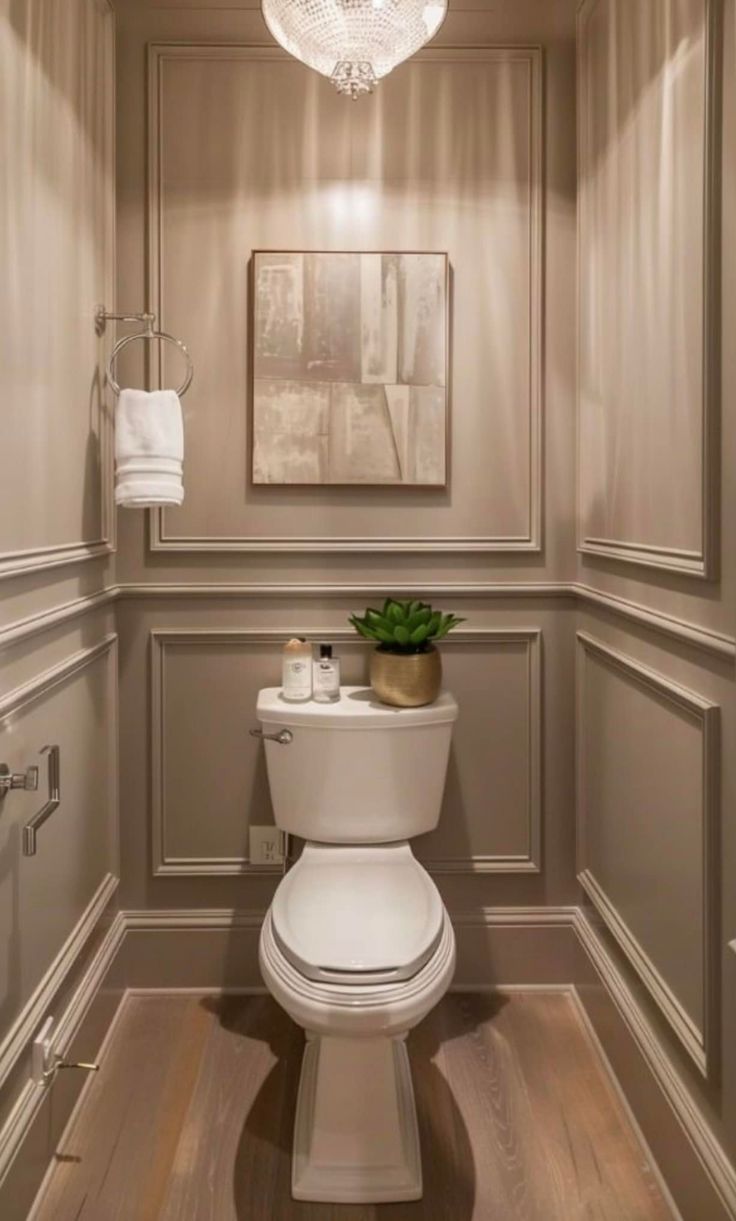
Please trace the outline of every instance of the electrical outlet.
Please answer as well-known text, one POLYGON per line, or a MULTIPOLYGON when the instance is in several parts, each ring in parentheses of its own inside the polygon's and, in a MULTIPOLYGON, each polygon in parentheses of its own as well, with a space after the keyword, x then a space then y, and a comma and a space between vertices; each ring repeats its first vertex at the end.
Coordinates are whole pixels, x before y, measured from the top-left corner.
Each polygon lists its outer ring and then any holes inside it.
POLYGON ((273 826, 250 826, 249 831, 249 856, 251 865, 280 865, 284 864, 285 848, 285 841, 284 832, 273 826))

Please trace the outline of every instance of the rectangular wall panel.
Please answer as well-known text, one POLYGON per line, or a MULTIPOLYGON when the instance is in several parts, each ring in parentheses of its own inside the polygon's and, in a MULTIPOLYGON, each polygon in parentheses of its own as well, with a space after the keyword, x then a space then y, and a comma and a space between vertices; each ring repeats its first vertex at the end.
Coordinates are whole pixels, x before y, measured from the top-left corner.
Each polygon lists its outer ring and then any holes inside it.
POLYGON ((0 943, 0 1036, 4 1034, 27 1002, 100 889, 118 874, 117 779, 117 666, 116 637, 112 635, 74 655, 4 699, 0 705, 0 759, 14 772, 24 772, 30 766, 39 766, 39 783, 37 792, 14 791, 6 795, 0 808, 0 926, 4 930, 0 943), (22 826, 42 807, 48 798, 47 759, 41 748, 54 744, 60 745, 61 802, 37 833, 37 855, 28 857, 22 854, 22 826))
POLYGON ((4 168, 0 213, 0 385, 3 449, 13 460, 5 462, 0 487, 0 576, 86 559, 113 550, 115 521, 112 504, 110 416, 105 400, 102 372, 105 350, 95 332, 95 309, 102 301, 112 310, 114 209, 114 15, 106 0, 26 0, 24 4, 4 5, 0 28, 0 164, 4 168))
POLYGON ((720 60, 714 35, 719 0, 659 0, 655 4, 586 0, 579 19, 579 317, 584 320, 579 343, 579 544, 581 551, 707 576, 711 565, 716 502, 713 453, 717 380, 714 365, 718 350, 715 262, 717 193, 715 101, 720 60))
POLYGON ((578 870, 582 885, 687 1050, 704 1074, 710 1071, 715 1007, 711 908, 717 891, 712 847, 717 797, 717 706, 585 635, 578 633, 578 870))
MULTIPOLYGON (((367 106, 349 106, 319 78, 270 47, 155 46, 150 54, 150 171, 151 299, 166 328, 190 343, 197 373, 185 403, 187 454, 185 503, 153 516, 153 548, 170 551, 535 551, 540 547, 541 511, 542 107, 540 50, 533 48, 430 49, 385 80, 367 106), (450 265, 451 377, 448 485, 445 489, 254 487, 249 478, 252 443, 249 428, 252 357, 250 268, 253 250, 428 251, 447 253, 450 265)), ((179 377, 172 363, 163 370, 165 381, 179 377)))
MULTIPOLYGON (((247 873, 254 869, 248 859, 248 826, 273 821, 263 749, 247 732, 256 725, 255 710, 258 688, 280 683, 280 646, 288 632, 198 630, 152 632, 152 813, 155 874, 211 875, 247 873)), ((455 632, 443 645, 445 684, 457 697, 462 711, 455 730, 439 830, 415 841, 416 854, 433 872, 536 872, 540 867, 541 809, 540 777, 541 709, 541 639, 540 632, 475 630, 455 632)), ((327 638, 339 641, 344 684, 365 682, 368 649, 351 634, 331 631, 327 638)))

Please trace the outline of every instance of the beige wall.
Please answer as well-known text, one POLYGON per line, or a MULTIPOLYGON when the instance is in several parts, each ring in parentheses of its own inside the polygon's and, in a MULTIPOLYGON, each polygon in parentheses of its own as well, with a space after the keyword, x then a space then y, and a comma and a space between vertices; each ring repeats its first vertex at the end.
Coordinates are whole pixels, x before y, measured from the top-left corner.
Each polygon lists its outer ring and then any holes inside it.
POLYGON ((380 592, 414 587, 468 617, 462 631, 444 650, 446 674, 462 703, 441 828, 416 847, 455 908, 563 903, 574 896, 571 801, 573 696, 563 659, 572 660, 565 586, 573 557, 574 253, 575 227, 574 4, 566 2, 450 11, 439 45, 392 75, 366 104, 346 106, 327 83, 271 48, 257 8, 181 8, 135 3, 119 5, 118 216, 120 303, 150 300, 166 326, 191 345, 196 379, 184 402, 187 445, 185 506, 152 518, 149 537, 139 515, 120 515, 121 608, 124 896, 128 906, 262 908, 276 881, 247 861, 247 824, 272 818, 261 754, 247 738, 258 686, 278 681, 280 642, 296 629, 338 642, 349 679, 364 680, 366 651, 346 629, 347 614, 380 592), (451 473, 448 490, 253 488, 247 479, 248 266, 254 248, 447 249, 452 275, 451 473))
MULTIPOLYGON (((106 414, 99 369, 114 337, 94 338, 94 306, 111 298, 111 15, 101 0, 57 4, 4 2, 2 16, 4 159, 19 166, 5 201, 14 238, 0 295, 13 355, 0 374, 17 460, 1 490, 0 733, 13 766, 47 740, 61 741, 73 811, 43 829, 36 861, 22 861, 16 838, 34 797, 8 798, 0 904, 15 935, 5 965, 0 1056, 19 1048, 0 1098, 0 1123, 27 1081, 27 1038, 54 999, 49 968, 66 949, 87 904, 115 884, 115 649, 119 654, 122 906, 133 911, 117 977, 147 983, 254 983, 256 930, 278 877, 248 862, 247 823, 271 818, 262 759, 247 736, 257 687, 278 679, 280 639, 296 631, 337 641, 349 678, 364 678, 367 651, 346 632, 347 614, 384 591, 416 591, 467 617, 459 635, 444 648, 447 679, 462 703, 440 831, 416 845, 457 916, 461 983, 563 981, 574 975, 572 905, 584 899, 608 991, 590 968, 580 972, 581 993, 607 1049, 620 1064, 609 993, 633 1030, 645 1020, 660 1081, 681 1082, 684 1113, 732 1151, 736 1140, 736 1058, 727 1036, 736 1010, 734 835, 732 826, 736 569, 733 440, 736 357, 726 341, 720 361, 712 336, 736 323, 734 0, 722 0, 724 63, 708 53, 705 0, 592 1, 583 9, 580 45, 580 284, 576 286, 575 0, 453 4, 436 47, 354 106, 333 96, 328 85, 272 51, 256 3, 119 0, 117 8, 117 305, 154 309, 192 348, 196 379, 186 400, 186 505, 159 518, 121 512, 115 559, 106 414), (447 248, 453 269, 452 475, 448 491, 253 489, 247 481, 247 265, 254 247, 447 248), (581 306, 577 426, 575 308, 581 306), (706 122, 709 82, 717 120, 706 122)), ((646 1093, 634 1081, 639 1116, 658 1157, 676 1179, 675 1141, 651 1128, 646 1093)), ((694 1205, 682 1215, 704 1221, 724 1214, 694 1205)), ((48 1139, 33 1144, 36 1173, 48 1151, 48 1139)))
POLYGON ((736 1062, 732 1035, 736 1005, 736 962, 727 942, 734 936, 734 661, 625 623, 609 611, 614 598, 733 637, 736 508, 733 481, 735 373, 733 348, 735 261, 734 5, 692 1, 644 6, 589 0, 580 15, 580 185, 579 580, 601 599, 578 613, 578 868, 586 893, 614 956, 656 1030, 660 1044, 731 1154, 736 1146, 736 1062))
POLYGON ((0 759, 16 772, 36 764, 40 771, 39 791, 6 795, 0 817, 0 1179, 34 1115, 40 1131, 11 1195, 27 1203, 82 1082, 44 1094, 30 1082, 30 1041, 46 1016, 69 1017, 81 973, 111 916, 118 877, 117 806, 117 639, 110 601, 115 535, 110 468, 110 419, 102 385, 101 348, 93 321, 98 303, 112 309, 114 210, 114 52, 112 7, 98 0, 1 0, 0 11, 0 158, 3 168, 0 220, 0 407, 4 473, 0 484, 0 759), (48 798, 45 744, 58 744, 61 751, 61 804, 38 834, 37 855, 22 856, 22 826, 48 798))
POLYGON ((0 490, 0 574, 32 570, 112 550, 114 533, 108 483, 100 476, 109 463, 109 430, 97 368, 98 344, 93 322, 96 304, 110 298, 113 249, 110 209, 112 182, 110 105, 96 105, 112 80, 111 16, 106 6, 75 0, 63 10, 51 4, 21 4, 5 0, 2 6, 3 125, 0 131, 2 165, 12 170, 3 198, 3 229, 7 235, 0 300, 4 411, 3 440, 15 459, 7 466, 0 490))
MULTIPOLYGON (((587 902, 609 960, 618 964, 652 1030, 652 1056, 669 1065, 715 1137, 734 1148, 736 1067, 725 1037, 734 1009, 732 898, 721 882, 732 868, 730 809, 734 642, 733 475, 720 453, 732 453, 733 355, 724 344, 721 412, 718 368, 719 262, 724 257, 724 326, 733 313, 733 109, 733 3, 724 4, 723 74, 701 0, 644 6, 597 0, 580 17, 580 341, 578 370, 574 351, 576 188, 573 3, 453 6, 436 49, 384 82, 375 98, 346 110, 325 84, 271 51, 257 10, 212 2, 192 8, 130 0, 119 6, 119 293, 126 302, 150 301, 192 348, 198 372, 187 406, 186 506, 147 523, 130 513, 120 523, 125 902, 140 909, 174 908, 172 931, 194 907, 215 931, 217 908, 261 912, 276 882, 247 861, 247 823, 271 817, 262 761, 246 740, 255 690, 278 675, 278 638, 294 629, 338 640, 350 677, 363 674, 365 651, 343 638, 346 614, 374 591, 411 589, 434 595, 467 616, 465 635, 445 649, 447 673, 463 704, 441 829, 433 841, 417 845, 454 911, 587 902), (293 246, 376 248, 386 244, 448 248, 453 269, 452 479, 447 494, 252 489, 247 481, 247 265, 252 248, 293 246), (541 136, 544 165, 541 330, 528 321, 538 286, 534 228, 536 139, 541 136), (575 670, 578 717, 577 816, 572 795, 575 670), (537 47, 543 64, 540 126, 534 126, 537 47), (725 114, 722 205, 718 193, 721 107, 725 114), (497 751, 507 708, 508 751, 497 751), (534 421, 541 405, 541 445, 535 448, 534 421)), ((462 927, 461 979, 498 978, 498 961, 462 927)), ((585 995, 604 1041, 608 1038, 600 980, 585 995)), ((516 969, 540 970, 532 945, 515 935, 516 969)), ((252 928, 242 925, 243 973, 252 969, 252 928)))

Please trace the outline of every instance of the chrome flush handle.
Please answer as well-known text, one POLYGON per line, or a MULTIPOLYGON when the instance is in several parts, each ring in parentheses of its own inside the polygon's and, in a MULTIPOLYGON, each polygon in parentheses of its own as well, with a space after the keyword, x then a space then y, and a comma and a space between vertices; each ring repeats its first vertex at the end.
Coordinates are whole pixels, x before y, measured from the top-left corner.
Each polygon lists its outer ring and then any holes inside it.
POLYGON ((0 799, 4 798, 7 792, 14 790, 36 791, 38 787, 38 767, 34 766, 28 767, 24 773, 12 773, 7 764, 3 763, 0 766, 0 799))
POLYGON ((293 740, 293 733, 287 729, 283 729, 277 733, 265 733, 261 728, 249 730, 250 736, 264 740, 274 741, 281 745, 289 745, 293 740))

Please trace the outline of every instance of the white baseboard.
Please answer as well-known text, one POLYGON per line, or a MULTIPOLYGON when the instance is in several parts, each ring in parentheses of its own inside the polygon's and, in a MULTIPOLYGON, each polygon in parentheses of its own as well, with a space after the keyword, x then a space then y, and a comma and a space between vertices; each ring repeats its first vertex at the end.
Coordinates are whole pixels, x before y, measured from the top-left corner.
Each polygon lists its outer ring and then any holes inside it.
POLYGON ((93 932, 118 885, 118 879, 110 874, 106 874, 79 921, 66 940, 38 985, 24 1006, 0 1044, 0 1089, 6 1080, 38 1027, 47 1015, 49 1005, 61 984, 74 966, 93 932))
MULTIPOLYGON (((57 1025, 53 1051, 63 1056, 76 1036, 103 981, 119 950, 125 935, 125 916, 118 913, 94 954, 57 1025)), ((30 1077, 21 1090, 0 1131, 0 1186, 3 1181, 40 1107, 48 1095, 49 1086, 38 1086, 30 1077)), ((48 992, 49 1000, 53 993, 49 986, 48 992)))
POLYGON ((592 1045, 597 1058, 602 1065, 611 1086, 626 1116, 627 1121, 635 1133, 640 1144, 644 1150, 659 1187, 672 1213, 672 1221, 684 1221, 643 1131, 624 1091, 614 1071, 603 1044, 584 1006, 576 987, 572 987, 569 991, 570 997, 587 1038, 592 1045))
MULTIPOLYGON (((583 910, 577 908, 574 925, 579 942, 605 988, 605 994, 621 1019, 629 1036, 650 1072, 652 1081, 673 1113, 689 1148, 692 1164, 690 1178, 704 1174, 722 1210, 720 1216, 729 1221, 736 1221, 736 1169, 707 1122, 690 1089, 608 948, 583 910)), ((715 1214, 704 1209, 698 1212, 698 1221, 709 1221, 715 1214)), ((581 1007, 585 1008, 583 998, 578 994, 581 1007)), ((683 1141, 684 1157, 689 1151, 683 1141)), ((615 1080, 619 1080, 615 1071, 610 1069, 615 1080)), ((651 1135, 648 1143, 655 1144, 651 1135)), ((587 1014, 588 1025, 593 1029, 587 1014)), ((661 1164, 661 1153, 657 1160, 661 1164)))

